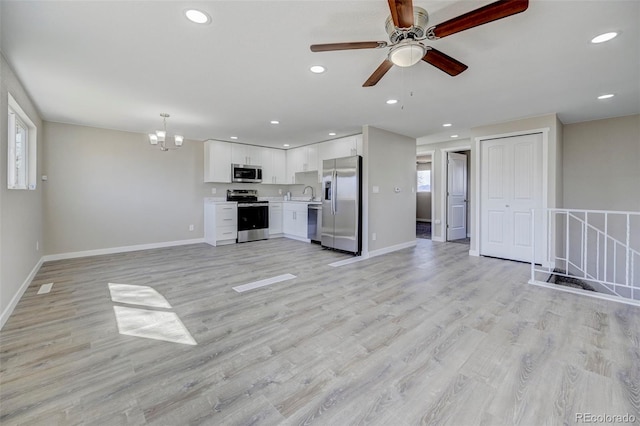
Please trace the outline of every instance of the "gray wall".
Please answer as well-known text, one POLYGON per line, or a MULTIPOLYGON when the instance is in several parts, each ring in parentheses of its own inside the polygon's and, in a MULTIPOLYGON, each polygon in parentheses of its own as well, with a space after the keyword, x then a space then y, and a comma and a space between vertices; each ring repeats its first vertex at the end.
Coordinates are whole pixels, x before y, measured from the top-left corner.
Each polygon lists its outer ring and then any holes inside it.
POLYGON ((363 138, 364 158, 364 174, 363 195, 367 220, 363 232, 368 234, 363 238, 369 253, 402 245, 415 244, 416 178, 415 166, 416 160, 416 139, 368 126, 364 126, 363 138), (374 185, 380 188, 378 193, 373 192, 374 185), (401 192, 394 192, 394 187, 399 187, 401 192), (374 241, 372 237, 374 232, 378 238, 374 241))
POLYGON ((43 231, 42 182, 38 181, 36 190, 8 190, 6 173, 8 142, 7 134, 8 96, 9 91, 37 128, 37 157, 38 177, 42 168, 42 156, 43 143, 42 122, 36 107, 7 63, 4 57, 0 56, 0 165, 0 255, 0 327, 5 320, 11 307, 17 302, 17 298, 21 295, 20 291, 41 259, 44 240, 43 231), (41 247, 36 250, 36 243, 41 247))
POLYGON ((565 125, 563 135, 563 195, 565 208, 580 209, 633 211, 640 212, 640 115, 629 116, 565 125))
POLYGON ((279 190, 290 191, 295 195, 302 194, 302 185, 274 185, 203 183, 203 163, 204 147, 201 141, 186 140, 180 150, 163 152, 149 144, 146 135, 142 134, 57 123, 45 122, 44 131, 47 142, 45 161, 48 180, 44 185, 46 255, 55 255, 138 245, 192 240, 203 238, 203 197, 225 197, 227 188, 258 189, 260 196, 279 196, 279 190), (189 231, 189 225, 194 225, 194 231, 189 231), (217 194, 211 194, 214 187, 217 194))

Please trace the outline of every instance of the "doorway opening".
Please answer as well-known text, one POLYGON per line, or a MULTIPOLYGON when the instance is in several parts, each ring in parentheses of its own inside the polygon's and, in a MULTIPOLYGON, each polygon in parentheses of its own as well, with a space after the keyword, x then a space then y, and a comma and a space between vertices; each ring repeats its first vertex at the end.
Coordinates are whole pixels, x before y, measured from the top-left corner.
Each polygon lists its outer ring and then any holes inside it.
POLYGON ((418 154, 416 161, 416 172, 417 176, 416 193, 416 238, 428 239, 432 238, 432 157, 432 153, 418 154))

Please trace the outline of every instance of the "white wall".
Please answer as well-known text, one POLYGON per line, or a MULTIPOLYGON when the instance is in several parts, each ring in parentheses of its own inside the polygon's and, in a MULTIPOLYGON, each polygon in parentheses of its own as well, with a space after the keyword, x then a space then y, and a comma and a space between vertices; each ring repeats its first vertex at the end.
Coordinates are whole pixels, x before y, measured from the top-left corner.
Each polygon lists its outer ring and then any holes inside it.
POLYGON ((42 182, 38 181, 36 190, 8 190, 6 173, 8 142, 7 120, 8 110, 8 91, 37 127, 37 157, 38 177, 42 168, 42 155, 43 143, 42 122, 36 107, 18 79, 7 63, 4 57, 0 54, 0 202, 0 327, 3 325, 39 266, 44 242, 43 229, 42 182), (37 251, 36 244, 40 246, 37 251))
POLYGON ((412 138, 364 125, 363 140, 364 153, 363 158, 364 168, 363 197, 365 217, 363 229, 363 250, 373 255, 406 246, 415 245, 416 177, 416 140, 412 138), (374 187, 379 187, 379 192, 373 193, 374 187), (401 188, 399 193, 394 192, 395 187, 401 188), (375 232, 377 240, 372 240, 375 232))

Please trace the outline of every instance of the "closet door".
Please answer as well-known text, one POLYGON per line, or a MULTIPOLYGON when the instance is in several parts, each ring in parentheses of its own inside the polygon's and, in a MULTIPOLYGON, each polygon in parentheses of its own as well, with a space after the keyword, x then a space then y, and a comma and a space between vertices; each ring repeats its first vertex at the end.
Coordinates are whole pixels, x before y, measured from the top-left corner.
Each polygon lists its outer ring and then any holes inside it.
MULTIPOLYGON (((533 237, 531 228, 533 218, 530 210, 542 208, 542 134, 534 134, 481 141, 481 162, 480 255, 531 262, 533 237)), ((538 223, 536 229, 538 234, 536 238, 540 243, 543 232, 538 223)), ((541 259, 542 251, 537 251, 536 260, 541 259)))

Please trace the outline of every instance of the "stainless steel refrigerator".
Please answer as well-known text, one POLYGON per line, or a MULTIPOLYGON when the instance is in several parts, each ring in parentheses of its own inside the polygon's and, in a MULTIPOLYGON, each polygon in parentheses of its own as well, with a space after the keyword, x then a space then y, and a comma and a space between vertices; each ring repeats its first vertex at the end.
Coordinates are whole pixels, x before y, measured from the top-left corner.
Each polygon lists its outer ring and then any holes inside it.
POLYGON ((361 196, 362 174, 362 156, 357 156, 323 160, 322 195, 322 219, 321 242, 322 246, 353 253, 357 255, 361 255, 362 245, 362 201, 361 196))

